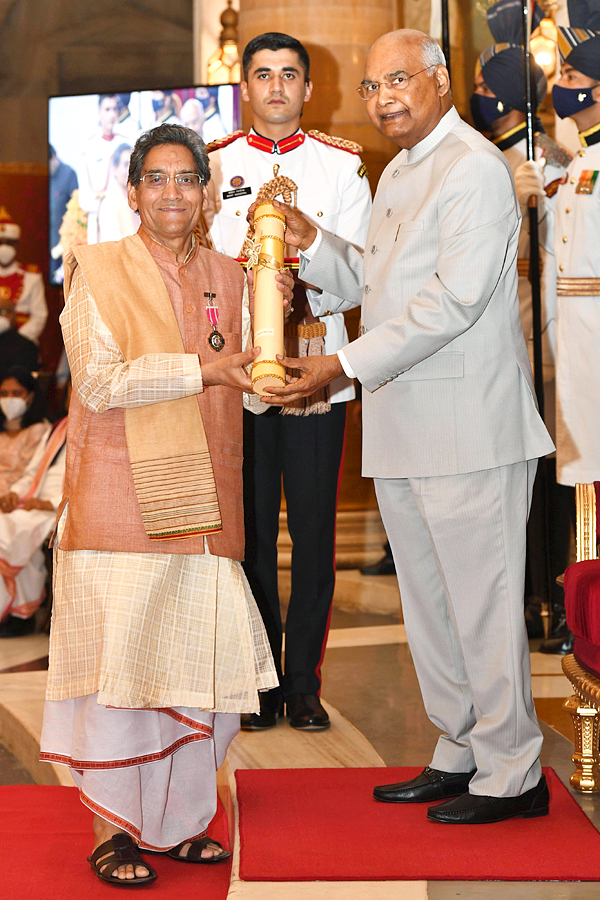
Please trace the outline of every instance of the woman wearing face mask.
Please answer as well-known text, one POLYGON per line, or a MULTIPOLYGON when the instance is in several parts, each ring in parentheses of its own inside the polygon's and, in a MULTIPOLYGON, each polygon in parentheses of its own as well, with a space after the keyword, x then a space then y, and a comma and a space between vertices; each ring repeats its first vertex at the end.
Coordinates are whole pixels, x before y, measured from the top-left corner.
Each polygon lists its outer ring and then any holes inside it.
POLYGON ((0 496, 8 492, 11 485, 20 478, 33 455, 39 443, 46 435, 50 427, 46 417, 46 405, 37 381, 26 368, 14 366, 4 374, 0 383, 0 496))

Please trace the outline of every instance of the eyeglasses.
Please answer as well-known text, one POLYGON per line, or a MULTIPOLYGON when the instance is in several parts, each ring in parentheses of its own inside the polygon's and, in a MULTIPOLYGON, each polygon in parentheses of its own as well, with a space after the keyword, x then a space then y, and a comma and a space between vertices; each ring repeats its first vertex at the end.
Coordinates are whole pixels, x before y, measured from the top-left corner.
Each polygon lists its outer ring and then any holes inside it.
POLYGON ((145 183, 150 189, 158 189, 167 185, 172 178, 176 185, 182 190, 190 190, 199 187, 203 182, 201 176, 196 173, 179 173, 174 175, 158 172, 152 172, 141 176, 140 181, 145 183))
POLYGON ((398 75, 392 81, 372 82, 363 82, 356 88, 362 100, 367 100, 378 95, 380 88, 383 86, 387 87, 393 93, 400 93, 408 87, 409 80, 424 71, 437 66, 439 64, 433 64, 411 75, 398 75))

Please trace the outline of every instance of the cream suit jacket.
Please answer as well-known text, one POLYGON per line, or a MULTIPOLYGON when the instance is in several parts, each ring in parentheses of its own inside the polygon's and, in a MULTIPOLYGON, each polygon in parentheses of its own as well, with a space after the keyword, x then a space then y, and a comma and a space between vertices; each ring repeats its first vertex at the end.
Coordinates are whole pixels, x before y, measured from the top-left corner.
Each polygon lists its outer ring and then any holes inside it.
POLYGON ((342 350, 365 390, 363 394, 363 476, 380 478, 424 477, 467 473, 539 457, 552 451, 553 444, 537 411, 529 360, 519 318, 517 261, 520 215, 510 168, 500 151, 461 119, 453 107, 422 142, 398 155, 384 171, 376 192, 364 256, 344 240, 324 232, 312 259, 301 263, 301 278, 362 306, 362 324, 367 332, 342 350))

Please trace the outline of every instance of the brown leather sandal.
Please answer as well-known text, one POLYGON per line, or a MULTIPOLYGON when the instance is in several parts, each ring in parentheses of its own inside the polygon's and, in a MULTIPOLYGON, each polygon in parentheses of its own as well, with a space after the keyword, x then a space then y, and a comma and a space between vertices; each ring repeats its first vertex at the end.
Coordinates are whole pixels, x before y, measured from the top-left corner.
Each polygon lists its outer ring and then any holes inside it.
POLYGON ((193 841, 185 841, 173 848, 167 851, 167 855, 175 860, 189 863, 208 864, 213 864, 221 862, 231 857, 231 852, 223 850, 222 845, 217 841, 207 836, 193 841), (217 856, 206 858, 201 856, 202 850, 208 848, 212 844, 223 851, 217 856), (186 856, 181 856, 180 852, 186 844, 190 844, 188 852, 186 856))
POLYGON ((137 847, 130 835, 122 832, 115 834, 108 840, 95 849, 91 856, 86 858, 96 875, 102 880, 109 884, 122 887, 135 887, 150 884, 156 879, 157 874, 141 856, 137 847), (121 879, 113 876, 113 872, 120 866, 130 864, 135 867, 142 866, 148 869, 150 874, 147 876, 130 879, 121 879))

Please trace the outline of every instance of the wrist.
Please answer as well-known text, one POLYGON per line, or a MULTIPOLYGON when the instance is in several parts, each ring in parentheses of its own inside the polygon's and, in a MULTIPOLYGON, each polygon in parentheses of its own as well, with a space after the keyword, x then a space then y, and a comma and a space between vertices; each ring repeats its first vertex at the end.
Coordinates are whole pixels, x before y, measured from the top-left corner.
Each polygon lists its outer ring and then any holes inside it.
POLYGON ((299 249, 304 252, 313 244, 317 236, 318 232, 316 227, 311 226, 310 230, 307 234, 302 240, 299 245, 299 249))

